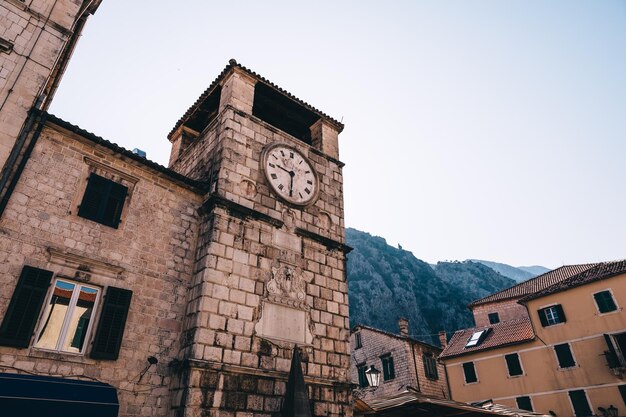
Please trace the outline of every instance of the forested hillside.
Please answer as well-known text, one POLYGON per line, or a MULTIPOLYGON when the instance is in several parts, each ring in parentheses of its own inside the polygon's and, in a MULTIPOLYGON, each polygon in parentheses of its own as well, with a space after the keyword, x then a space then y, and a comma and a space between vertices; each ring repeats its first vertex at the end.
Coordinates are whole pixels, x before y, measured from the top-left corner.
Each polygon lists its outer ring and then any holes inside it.
POLYGON ((473 326, 472 316, 466 306, 469 302, 495 291, 514 285, 515 281, 503 276, 484 265, 470 261, 458 262, 439 262, 434 268, 414 256, 411 252, 388 245, 384 239, 348 227, 346 231, 348 244, 355 249, 348 255, 348 271, 350 314, 351 325, 364 324, 392 332, 398 333, 397 320, 401 316, 409 319, 411 333, 415 338, 432 343, 438 344, 437 332, 444 330, 450 333, 458 329, 473 326))

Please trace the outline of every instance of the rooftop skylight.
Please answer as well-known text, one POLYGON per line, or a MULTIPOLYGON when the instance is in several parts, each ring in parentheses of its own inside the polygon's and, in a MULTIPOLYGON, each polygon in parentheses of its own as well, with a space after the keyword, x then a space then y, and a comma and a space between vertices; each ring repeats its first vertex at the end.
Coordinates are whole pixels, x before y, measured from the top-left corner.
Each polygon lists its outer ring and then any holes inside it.
POLYGON ((474 332, 465 345, 465 348, 468 348, 478 346, 484 340, 488 333, 490 329, 485 329, 478 331, 474 332))

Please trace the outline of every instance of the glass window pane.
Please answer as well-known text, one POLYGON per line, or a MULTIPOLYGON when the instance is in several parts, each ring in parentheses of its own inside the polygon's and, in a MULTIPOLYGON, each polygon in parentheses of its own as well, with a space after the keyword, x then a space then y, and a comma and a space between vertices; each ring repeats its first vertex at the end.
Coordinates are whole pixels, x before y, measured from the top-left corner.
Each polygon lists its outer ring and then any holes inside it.
POLYGON ((70 302, 75 285, 64 281, 57 281, 53 290, 52 295, 42 318, 43 323, 37 340, 34 347, 48 349, 56 349, 63 327, 66 315, 68 311, 70 302))
POLYGON ((98 292, 97 290, 92 288, 81 286, 80 291, 70 317, 64 342, 61 349, 65 351, 79 353, 82 351, 85 339, 93 313, 94 307, 98 292))

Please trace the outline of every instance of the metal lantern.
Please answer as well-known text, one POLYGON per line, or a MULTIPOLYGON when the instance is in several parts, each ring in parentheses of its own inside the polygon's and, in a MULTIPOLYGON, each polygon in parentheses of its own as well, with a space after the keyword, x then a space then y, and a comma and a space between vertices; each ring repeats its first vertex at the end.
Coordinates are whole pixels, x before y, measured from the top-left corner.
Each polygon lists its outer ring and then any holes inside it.
POLYGON ((611 404, 607 410, 608 417, 617 417, 618 415, 618 409, 612 405, 611 404))
POLYGON ((370 366, 365 372, 366 377, 368 382, 370 386, 374 387, 378 387, 380 382, 380 371, 377 370, 374 366, 370 366))

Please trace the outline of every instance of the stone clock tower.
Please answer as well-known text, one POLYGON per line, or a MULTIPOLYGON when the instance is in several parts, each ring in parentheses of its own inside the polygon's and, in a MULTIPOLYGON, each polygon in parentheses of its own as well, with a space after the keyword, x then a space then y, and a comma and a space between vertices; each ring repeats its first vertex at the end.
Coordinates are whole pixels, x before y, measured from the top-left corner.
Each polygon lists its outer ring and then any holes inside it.
POLYGON ((304 375, 314 416, 350 416, 348 295, 345 268, 345 255, 348 250, 344 238, 342 167, 338 154, 338 137, 343 125, 231 59, 227 67, 178 122, 169 136, 172 146, 170 169, 205 183, 209 191, 201 208, 202 224, 195 255, 194 278, 190 289, 180 359, 173 387, 176 416, 200 416, 279 415, 293 350, 296 345, 301 349, 304 375))

